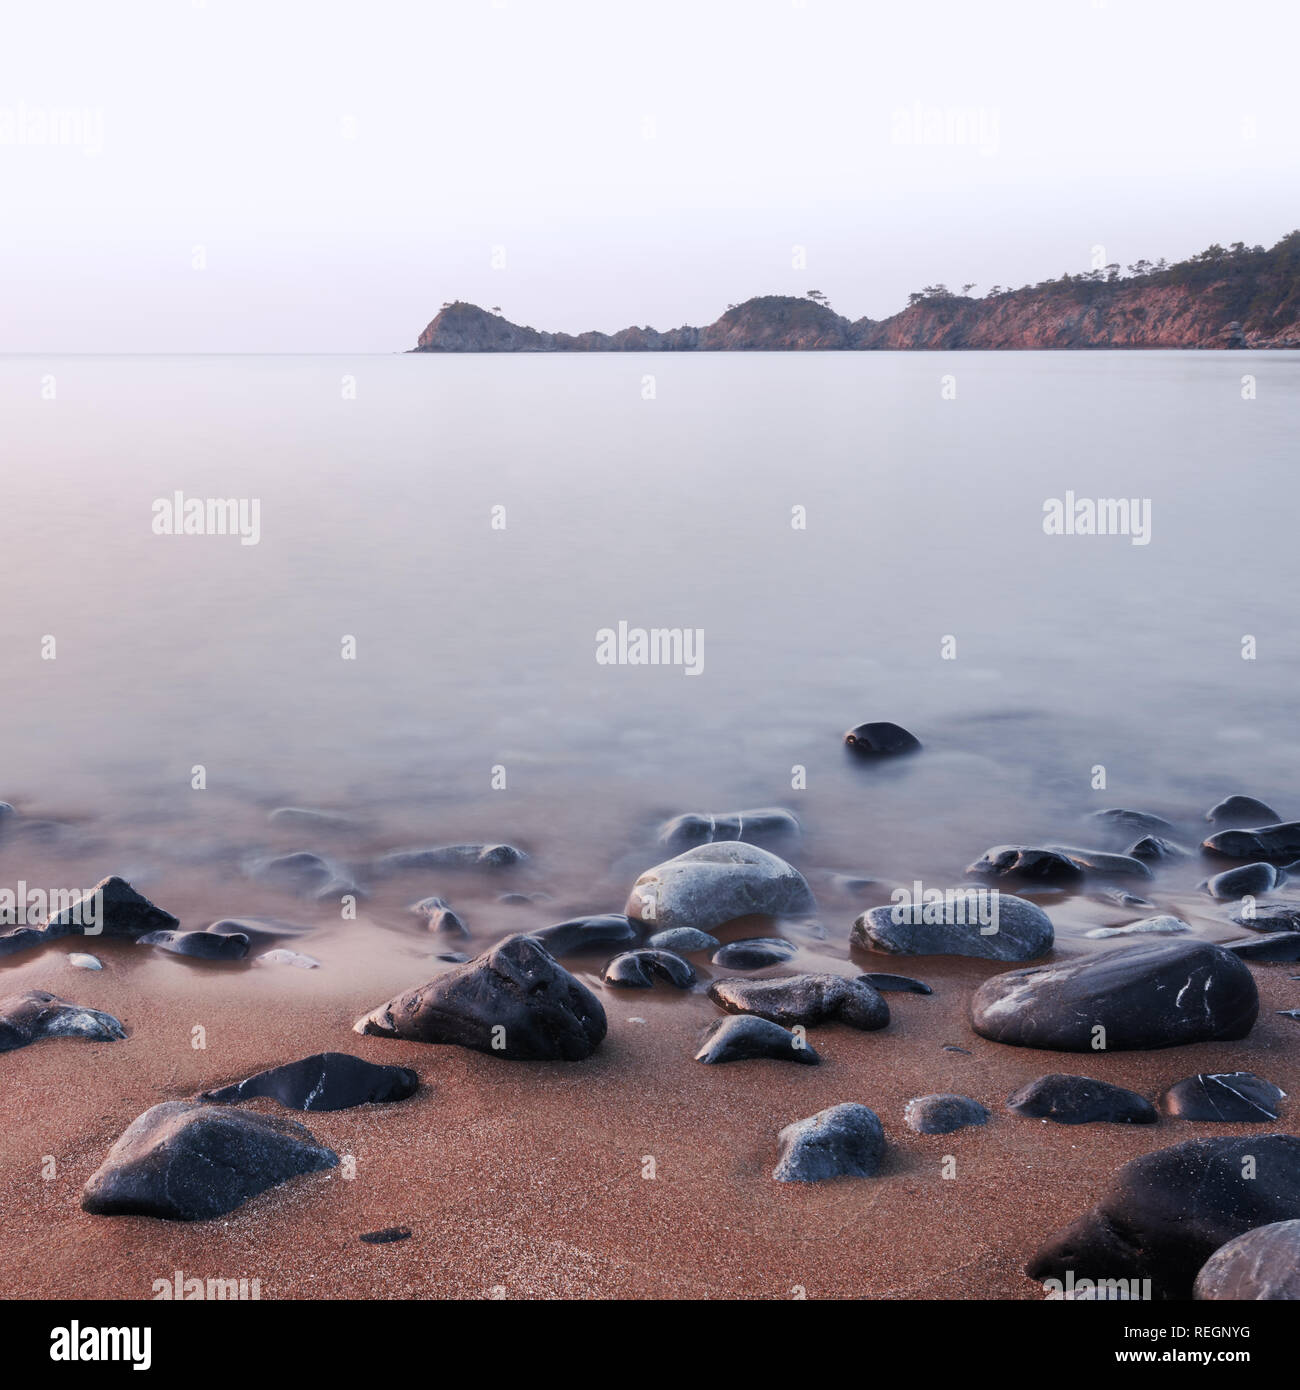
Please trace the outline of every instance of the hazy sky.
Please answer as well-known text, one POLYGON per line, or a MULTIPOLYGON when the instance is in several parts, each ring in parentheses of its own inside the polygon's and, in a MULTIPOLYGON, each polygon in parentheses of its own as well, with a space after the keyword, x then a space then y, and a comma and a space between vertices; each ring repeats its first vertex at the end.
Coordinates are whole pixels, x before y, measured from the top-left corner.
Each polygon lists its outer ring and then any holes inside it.
POLYGON ((824 291, 848 317, 886 317, 925 283, 1019 284, 1106 261, 1185 256, 1214 241, 1271 242, 1300 223, 1300 143, 1294 111, 1300 8, 1294 0, 1002 0, 925 3, 832 0, 293 0, 6 0, 0 56, 0 351, 387 351, 408 348, 445 299, 469 298, 536 327, 567 330, 710 322, 730 302, 758 293, 824 291))

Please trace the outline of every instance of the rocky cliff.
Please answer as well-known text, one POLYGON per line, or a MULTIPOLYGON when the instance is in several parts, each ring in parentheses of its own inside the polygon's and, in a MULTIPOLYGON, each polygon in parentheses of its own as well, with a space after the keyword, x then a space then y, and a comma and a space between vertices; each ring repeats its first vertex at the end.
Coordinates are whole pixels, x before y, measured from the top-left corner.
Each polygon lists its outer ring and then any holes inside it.
POLYGON ((762 296, 729 308, 717 321, 703 328, 685 326, 665 332, 632 326, 617 333, 552 334, 513 324, 500 315, 463 302, 447 303, 420 336, 416 352, 568 351, 717 351, 1138 348, 1300 348, 1300 232, 1294 232, 1270 249, 1214 246, 1188 261, 1169 265, 1138 262, 1125 277, 1117 266, 1016 289, 996 289, 980 299, 953 293, 940 284, 912 296, 908 308, 887 319, 850 321, 832 310, 821 297, 762 296))

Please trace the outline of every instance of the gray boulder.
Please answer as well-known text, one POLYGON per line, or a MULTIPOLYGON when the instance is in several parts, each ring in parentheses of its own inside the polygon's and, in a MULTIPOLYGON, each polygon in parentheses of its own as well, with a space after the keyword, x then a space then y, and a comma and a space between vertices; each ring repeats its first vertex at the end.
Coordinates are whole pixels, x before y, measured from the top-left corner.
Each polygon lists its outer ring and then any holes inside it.
POLYGON ((1196 1300, 1268 1301, 1300 1301, 1300 1219, 1291 1219, 1256 1227, 1230 1240, 1211 1255, 1199 1272, 1193 1288, 1196 1300))
POLYGON ((628 917, 664 930, 687 926, 707 933, 731 920, 750 915, 783 916, 809 915, 815 908, 814 896, 802 875, 785 861, 763 849, 741 842, 702 845, 646 871, 635 882, 625 910, 628 917))
POLYGON ((870 951, 895 954, 955 955, 1006 961, 1033 960, 1052 949, 1055 934, 1050 918, 1040 907, 1022 898, 994 890, 966 888, 951 890, 952 896, 943 903, 897 904, 874 907, 855 919, 850 936, 850 943, 870 951))
POLYGON ((813 1026, 833 1020, 861 1030, 877 1030, 889 1025, 890 1013, 887 1003, 869 983, 832 974, 806 973, 785 978, 764 980, 724 979, 714 981, 707 991, 713 1002, 730 1014, 759 1016, 786 1027, 798 1024, 813 1026))
POLYGON ((885 1149, 884 1131, 878 1116, 865 1105, 850 1102, 833 1106, 785 1127, 778 1135, 779 1160, 772 1174, 774 1180, 782 1182, 813 1182, 842 1177, 870 1177, 878 1171, 885 1149))

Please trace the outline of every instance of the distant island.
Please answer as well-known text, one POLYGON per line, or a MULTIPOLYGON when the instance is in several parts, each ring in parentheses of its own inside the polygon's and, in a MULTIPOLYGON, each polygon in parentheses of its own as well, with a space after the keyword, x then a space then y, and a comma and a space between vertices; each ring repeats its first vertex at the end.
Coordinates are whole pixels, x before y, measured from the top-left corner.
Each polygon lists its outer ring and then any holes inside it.
POLYGON ((971 297, 972 284, 955 291, 936 283, 910 296, 907 308, 885 320, 848 319, 833 310, 823 294, 761 296, 733 306, 706 327, 685 326, 662 332, 649 327, 630 327, 610 335, 593 331, 575 335, 545 332, 510 322, 499 312, 461 301, 446 303, 421 334, 414 352, 557 352, 1179 348, 1300 348, 1300 231, 1294 231, 1271 248, 1216 245, 1185 261, 1171 264, 1141 260, 1125 268, 1117 264, 1017 288, 994 286, 983 297, 971 297))

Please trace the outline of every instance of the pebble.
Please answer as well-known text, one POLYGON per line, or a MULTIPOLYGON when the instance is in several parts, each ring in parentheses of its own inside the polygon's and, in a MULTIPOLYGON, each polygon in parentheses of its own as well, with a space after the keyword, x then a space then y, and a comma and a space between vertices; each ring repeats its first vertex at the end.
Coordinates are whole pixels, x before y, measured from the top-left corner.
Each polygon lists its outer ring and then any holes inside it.
POLYGON ((782 859, 766 850, 740 842, 702 845, 654 867, 639 876, 632 889, 625 910, 629 918, 646 923, 658 931, 687 926, 707 933, 736 918, 757 914, 777 917, 807 915, 815 911, 815 899, 802 875, 782 859))
POLYGON ((1258 1123, 1277 1119, 1285 1091, 1248 1071, 1216 1074, 1197 1074, 1175 1083, 1161 1097, 1161 1107, 1167 1114, 1193 1121, 1258 1123))
POLYGON ((1146 934, 1176 934, 1190 932, 1192 929, 1189 924, 1171 915, 1160 915, 1117 927, 1101 927, 1092 929, 1083 934, 1088 938, 1099 939, 1146 934))
POLYGON ((261 954, 253 959, 252 964, 257 966, 284 965, 302 969, 320 968, 321 962, 315 958, 305 954, 282 948, 277 948, 261 954))
POLYGON ((448 935, 469 936, 468 929, 460 917, 442 897, 432 896, 420 900, 409 907, 408 911, 424 919, 429 930, 448 935))
POLYGON ((0 1052, 12 1051, 45 1038, 77 1037, 92 1041, 114 1041, 126 1038, 124 1025, 112 1015, 74 1004, 44 990, 32 990, 0 999, 0 1052))
POLYGON ((1042 1076, 1016 1091, 1007 1101, 1007 1108, 1017 1114, 1067 1125, 1098 1123, 1148 1124, 1157 1122, 1158 1112, 1149 1101, 1133 1091, 1085 1076, 1054 1073, 1042 1076))
POLYGON ((87 953, 73 952, 67 956, 68 963, 75 968, 96 971, 103 969, 103 964, 96 956, 87 953))
POLYGON ((419 1085, 417 1074, 409 1068, 376 1064, 346 1053, 326 1052, 268 1069, 230 1085, 203 1093, 197 1098, 203 1102, 224 1103, 264 1097, 296 1110, 333 1111, 370 1103, 385 1103, 403 1100, 415 1093, 419 1085))
POLYGON ((850 1102, 835 1105, 785 1127, 778 1135, 779 1160, 771 1176, 778 1182, 814 1182, 843 1177, 871 1177, 878 1171, 885 1151, 885 1139, 882 1125, 877 1115, 865 1105, 850 1102))
POLYGON ((1265 803, 1245 795, 1232 795, 1219 802, 1206 813, 1204 820, 1222 828, 1233 828, 1272 825, 1280 822, 1281 816, 1265 803))
POLYGON ((681 954, 686 954, 713 950, 717 949, 720 943, 716 937, 692 928, 679 928, 655 933, 647 939, 646 945, 652 948, 670 950, 681 954))
POLYGON ((907 730, 896 724, 886 721, 862 723, 844 734, 845 745, 856 755, 870 757, 894 756, 919 751, 922 746, 919 740, 907 730))
POLYGON ((759 1016, 789 1028, 796 1024, 812 1026, 830 1021, 837 1021, 861 1030, 878 1030, 888 1025, 890 1018, 888 1005, 872 985, 830 973, 806 973, 779 979, 758 980, 738 979, 715 980, 707 990, 711 1000, 729 1014, 759 1016))
POLYGON ((752 810, 713 814, 692 813, 681 815, 665 823, 659 830, 658 841, 667 848, 682 850, 708 843, 743 841, 754 844, 797 836, 800 829, 798 821, 792 813, 782 808, 760 808, 752 810))
POLYGON ((603 978, 605 984, 619 987, 651 988, 657 980, 662 980, 679 989, 686 989, 695 981, 696 973, 692 965, 671 951, 650 949, 639 949, 615 956, 605 967, 603 978))
POLYGON ((1215 875, 1197 886, 1218 900, 1225 900, 1267 893, 1280 885, 1286 878, 1286 873, 1266 861, 1241 865, 1215 875))
POLYGON ((943 904, 891 904, 870 909, 855 920, 850 935, 850 944, 869 951, 897 954, 951 955, 1008 961, 1035 959, 1051 949, 1055 938, 1051 920, 1041 908, 1025 899, 996 890, 963 888, 951 890, 952 898, 943 904))
POLYGON ((713 964, 730 969, 757 970, 786 962, 797 953, 797 947, 788 941, 778 938, 742 938, 720 947, 711 958, 713 964))
POLYGON ((932 994, 934 990, 927 984, 911 977, 894 974, 872 972, 857 976, 859 980, 869 984, 878 991, 887 992, 911 992, 926 995, 932 994))
POLYGON ((196 959, 230 961, 243 959, 249 952, 250 939, 242 933, 218 934, 205 931, 179 931, 165 930, 147 933, 136 939, 136 945, 154 947, 170 953, 196 959))
POLYGON ((904 1122, 915 1132, 925 1134, 946 1134, 968 1126, 985 1125, 990 1113, 986 1107, 971 1098, 949 1093, 940 1093, 914 1098, 908 1101, 904 1110, 904 1122))
POLYGON ((769 1020, 752 1015, 727 1016, 711 1025, 695 1058, 699 1062, 717 1064, 743 1060, 766 1058, 790 1061, 806 1065, 817 1065, 821 1059, 815 1049, 803 1037, 769 1020))

